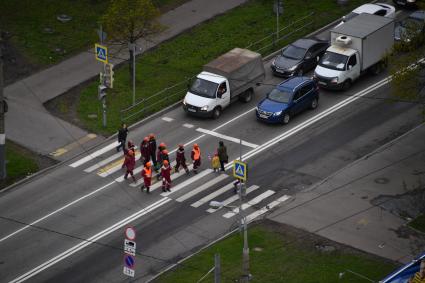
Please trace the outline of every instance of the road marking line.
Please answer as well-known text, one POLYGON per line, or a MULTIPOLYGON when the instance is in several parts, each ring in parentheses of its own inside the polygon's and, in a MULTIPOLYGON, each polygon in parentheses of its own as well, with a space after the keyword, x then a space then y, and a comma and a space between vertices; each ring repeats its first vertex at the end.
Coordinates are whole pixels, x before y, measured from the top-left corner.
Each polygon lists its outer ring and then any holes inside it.
POLYGON ((290 196, 286 195, 284 195, 284 196, 272 202, 258 210, 250 214, 246 217, 248 223, 250 222, 259 216, 263 215, 265 213, 274 207, 284 202, 290 198, 290 196))
POLYGON ((233 182, 232 182, 217 190, 201 199, 190 205, 193 207, 198 207, 204 204, 213 199, 219 195, 231 189, 232 188, 234 188, 233 182))
POLYGON ((0 239, 0 243, 1 242, 19 233, 36 224, 57 213, 64 210, 65 209, 80 201, 89 197, 105 189, 111 185, 116 182, 113 181, 95 190, 90 193, 83 196, 71 202, 40 218, 23 227, 8 235, 0 239))
MULTIPOLYGON (((267 191, 261 194, 247 202, 242 204, 242 210, 245 210, 250 207, 259 203, 266 198, 276 193, 272 190, 267 190, 267 191)), ((238 207, 236 208, 235 208, 230 212, 224 214, 223 217, 226 218, 230 218, 239 213, 239 207, 238 207)))
MULTIPOLYGON (((109 164, 106 166, 98 170, 97 174, 102 177, 106 177, 118 171, 122 168, 124 162, 124 158, 122 158, 118 160, 109 164)), ((140 151, 136 151, 135 158, 137 161, 140 157, 140 151)))
POLYGON ((162 120, 167 122, 171 122, 175 119, 167 117, 166 117, 162 117, 162 120))
MULTIPOLYGON (((205 129, 199 128, 197 128, 196 131, 201 132, 205 134, 211 135, 213 136, 239 144, 240 143, 240 139, 239 139, 221 134, 216 132, 205 129)), ((257 148, 258 146, 258 145, 244 141, 242 139, 242 145, 247 146, 253 148, 257 148)))
POLYGON ((98 162, 92 166, 84 170, 85 172, 90 173, 97 169, 101 168, 102 166, 106 165, 111 162, 118 158, 122 157, 123 156, 123 152, 119 152, 109 157, 108 158, 98 162))
POLYGON ((107 228, 84 241, 83 241, 67 250, 56 256, 25 273, 9 282, 14 283, 22 282, 31 278, 38 274, 44 270, 61 261, 65 259, 88 246, 94 243, 100 239, 106 236, 123 227, 129 223, 149 213, 162 206, 172 200, 168 198, 162 198, 162 199, 135 213, 129 216, 107 228))
POLYGON ((59 148, 53 152, 49 153, 50 156, 58 157, 58 156, 62 155, 83 144, 97 137, 97 135, 92 133, 89 133, 89 134, 61 148, 59 148))
POLYGON ((118 145, 118 141, 115 142, 104 147, 75 162, 69 165, 71 167, 75 168, 93 159, 94 158, 99 156, 112 149, 117 147, 118 145))
POLYGON ((161 193, 161 196, 165 196, 164 197, 176 192, 184 188, 194 182, 195 182, 200 179, 207 175, 213 171, 212 169, 207 169, 199 173, 193 177, 179 184, 173 188, 171 192, 167 192, 161 193))
POLYGON ((230 176, 226 175, 228 174, 222 174, 220 175, 219 175, 213 179, 194 189, 182 196, 176 199, 177 202, 182 202, 203 191, 214 185, 230 176))
POLYGON ((185 123, 184 125, 183 123, 183 127, 189 128, 193 128, 195 126, 192 124, 185 123))
MULTIPOLYGON (((224 206, 228 205, 239 199, 239 195, 237 194, 236 194, 232 196, 223 201, 222 202, 224 206)), ((247 195, 252 192, 258 189, 259 187, 260 186, 252 185, 246 191, 246 195, 247 195)), ((210 213, 213 213, 221 209, 222 208, 210 208, 206 210, 206 211, 210 213)))

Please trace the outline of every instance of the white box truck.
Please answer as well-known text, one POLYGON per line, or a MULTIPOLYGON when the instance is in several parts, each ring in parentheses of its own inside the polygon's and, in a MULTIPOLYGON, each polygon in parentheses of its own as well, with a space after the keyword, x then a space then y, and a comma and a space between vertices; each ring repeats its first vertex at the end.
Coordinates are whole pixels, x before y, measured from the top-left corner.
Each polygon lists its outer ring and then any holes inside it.
POLYGON ((355 80, 362 74, 368 70, 377 73, 383 68, 382 59, 391 49, 394 43, 394 23, 393 19, 375 15, 367 14, 360 14, 354 18, 331 30, 331 45, 327 50, 319 62, 314 73, 314 77, 318 82, 319 86, 331 89, 348 89, 355 80))
POLYGON ((197 75, 187 92, 183 101, 183 109, 189 114, 205 117, 212 117, 216 120, 220 115, 222 110, 228 106, 232 102, 238 99, 247 102, 251 101, 254 91, 254 87, 263 81, 265 77, 265 72, 261 56, 260 54, 246 49, 235 48, 207 64, 203 66, 203 71, 197 75))

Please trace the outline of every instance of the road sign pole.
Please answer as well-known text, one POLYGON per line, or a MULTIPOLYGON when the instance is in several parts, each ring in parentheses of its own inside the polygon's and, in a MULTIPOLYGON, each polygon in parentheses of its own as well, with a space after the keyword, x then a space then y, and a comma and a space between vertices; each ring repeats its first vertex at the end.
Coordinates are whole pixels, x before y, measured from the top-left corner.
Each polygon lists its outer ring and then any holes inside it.
POLYGON ((220 258, 220 254, 216 253, 218 254, 215 254, 215 260, 214 277, 214 283, 220 283, 221 281, 221 267, 220 258))
POLYGON ((7 175, 6 173, 5 150, 5 142, 6 138, 5 131, 5 103, 3 91, 3 56, 2 51, 3 39, 1 33, 0 36, 0 179, 5 179, 7 175))

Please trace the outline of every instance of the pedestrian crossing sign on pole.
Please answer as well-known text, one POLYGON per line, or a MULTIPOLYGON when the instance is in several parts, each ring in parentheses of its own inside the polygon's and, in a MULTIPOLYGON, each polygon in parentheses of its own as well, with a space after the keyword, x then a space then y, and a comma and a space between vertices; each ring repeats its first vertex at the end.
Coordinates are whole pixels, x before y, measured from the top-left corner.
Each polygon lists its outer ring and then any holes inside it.
POLYGON ((233 169, 233 173, 234 177, 244 181, 246 181, 247 177, 247 164, 243 162, 238 160, 234 160, 233 169))
POLYGON ((106 63, 104 64, 108 63, 108 52, 107 47, 99 44, 95 44, 95 51, 96 59, 101 62, 106 63))

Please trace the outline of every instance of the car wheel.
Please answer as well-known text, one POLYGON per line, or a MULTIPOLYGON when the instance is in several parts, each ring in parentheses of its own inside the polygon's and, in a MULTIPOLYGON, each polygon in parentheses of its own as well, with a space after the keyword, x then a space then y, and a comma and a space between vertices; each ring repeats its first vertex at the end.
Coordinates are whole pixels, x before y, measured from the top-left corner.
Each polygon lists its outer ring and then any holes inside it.
POLYGON ((252 99, 253 94, 253 90, 251 89, 246 90, 243 94, 242 94, 240 98, 242 99, 240 100, 246 103, 250 102, 252 99))
POLYGON ((221 109, 220 107, 216 107, 213 111, 213 113, 212 118, 214 119, 218 119, 220 117, 221 113, 221 109))
POLYGON ((282 120, 282 123, 286 125, 287 124, 289 123, 290 119, 290 114, 288 113, 284 113, 282 120))
POLYGON ((346 80, 343 84, 343 88, 342 89, 344 90, 348 90, 351 86, 351 80, 350 79, 346 80))
POLYGON ((311 101, 310 108, 311 109, 316 109, 318 105, 318 100, 319 99, 315 98, 311 101))

